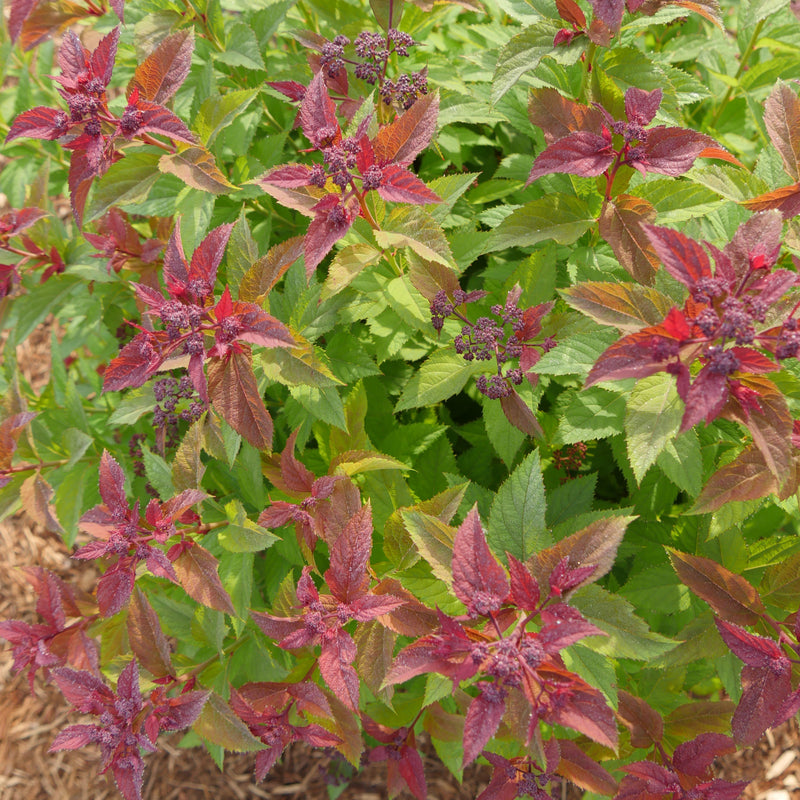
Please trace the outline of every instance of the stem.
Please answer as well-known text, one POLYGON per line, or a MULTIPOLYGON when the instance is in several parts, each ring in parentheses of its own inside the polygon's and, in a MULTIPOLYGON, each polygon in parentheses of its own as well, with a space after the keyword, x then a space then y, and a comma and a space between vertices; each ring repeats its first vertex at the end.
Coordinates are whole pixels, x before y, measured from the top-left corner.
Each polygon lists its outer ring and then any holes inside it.
POLYGON ((230 656, 241 646, 252 638, 252 634, 248 633, 228 646, 222 649, 222 651, 216 655, 211 657, 193 668, 193 669, 177 678, 177 683, 185 683, 194 678, 205 669, 215 663, 224 656, 230 656))
MULTIPOLYGON (((13 466, 2 470, 0 470, 0 474, 10 474, 38 470, 44 468, 63 466, 63 465, 68 463, 69 459, 62 459, 64 460, 45 462, 41 462, 37 464, 13 466)), ((80 461, 89 461, 89 459, 80 459, 80 461)))
MULTIPOLYGON (((733 80, 738 81, 746 68, 749 59, 753 53, 758 39, 765 23, 765 19, 761 19, 756 25, 746 48, 740 60, 739 66, 733 80)), ((715 129, 720 117, 732 95, 734 90, 734 86, 729 86, 710 123, 710 127, 715 129)))
POLYGON ((138 138, 145 143, 161 148, 171 154, 176 153, 176 148, 168 145, 156 139, 147 133, 138 134, 138 138))

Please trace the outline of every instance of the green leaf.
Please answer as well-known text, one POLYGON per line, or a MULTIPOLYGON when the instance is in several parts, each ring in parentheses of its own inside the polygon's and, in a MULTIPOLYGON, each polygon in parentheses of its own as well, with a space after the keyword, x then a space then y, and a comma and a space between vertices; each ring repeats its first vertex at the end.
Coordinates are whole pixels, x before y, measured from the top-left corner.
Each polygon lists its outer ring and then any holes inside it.
POLYGON ((454 529, 436 517, 419 511, 411 510, 402 510, 401 515, 407 531, 422 558, 428 563, 434 575, 449 586, 452 582, 452 552, 455 533, 454 529))
POLYGON ((446 236, 437 222, 421 208, 413 206, 404 206, 394 210, 387 219, 383 229, 372 232, 379 246, 385 249, 408 247, 421 258, 439 263, 445 266, 456 267, 446 236))
POLYGON ((675 642, 660 634, 650 631, 646 622, 635 614, 633 605, 622 596, 613 594, 595 584, 583 587, 574 593, 570 601, 592 623, 609 634, 608 637, 591 637, 585 644, 596 652, 611 658, 628 658, 641 661, 645 661, 659 657, 675 647, 675 642))
POLYGON ((242 67, 252 70, 264 70, 265 68, 260 46, 254 32, 247 24, 240 22, 232 25, 227 39, 225 51, 214 54, 215 59, 233 67, 242 67))
POLYGON ((531 453, 502 485, 496 495, 492 505, 487 528, 487 541, 492 550, 502 559, 507 552, 524 562, 534 553, 552 544, 552 538, 545 524, 546 504, 538 450, 531 453))
POLYGON ((613 708, 617 708, 617 683, 616 674, 612 660, 582 644, 576 644, 560 652, 564 660, 566 667, 576 673, 588 683, 601 691, 613 708))
POLYGON ((143 461, 146 475, 148 480, 156 490, 163 501, 167 500, 175 495, 175 490, 172 481, 172 473, 170 465, 159 455, 143 445, 142 449, 143 461))
POLYGON ((159 154, 135 152, 126 155, 123 159, 111 165, 107 171, 93 184, 91 200, 88 204, 85 216, 85 223, 103 216, 114 206, 122 206, 128 203, 136 203, 145 200, 150 189, 161 174, 158 167, 159 154))
POLYGON ((248 107, 258 94, 260 89, 230 91, 223 95, 216 95, 208 97, 202 104, 195 122, 195 129, 206 146, 210 148, 217 135, 248 107))
POLYGON ((559 443, 569 444, 581 441, 589 441, 608 437, 622 432, 624 423, 625 403, 624 395, 594 386, 585 391, 564 393, 564 400, 559 398, 557 413, 559 420, 557 439, 559 443))
POLYGON ((664 449, 657 458, 656 464, 673 483, 692 497, 697 497, 701 492, 703 481, 703 465, 701 448, 697 434, 695 430, 689 430, 672 441, 667 442, 664 449))
POLYGON ((492 102, 496 104, 518 80, 522 75, 535 69, 544 56, 556 53, 554 38, 560 26, 553 20, 540 20, 512 38, 500 51, 492 82, 492 102))
POLYGON ((551 529, 570 519, 579 515, 589 513, 592 508, 595 488, 597 481, 597 472, 569 480, 548 493, 546 515, 546 526, 551 529))
POLYGON ((238 499, 234 499, 225 505, 225 512, 230 524, 226 527, 221 529, 218 536, 220 545, 230 552, 235 553, 258 552, 268 549, 279 538, 258 524, 248 519, 246 510, 238 499))
POLYGON ((212 693, 191 729, 199 735, 213 744, 219 745, 226 750, 241 752, 253 752, 264 749, 264 745, 252 735, 247 727, 220 696, 216 693, 212 693))
POLYGON ((127 391, 109 418, 109 423, 114 426, 133 424, 146 414, 152 413, 156 404, 152 383, 127 391))
POLYGON ((334 257, 328 269, 327 277, 321 292, 321 300, 325 300, 342 290, 353 281, 364 268, 379 261, 382 257, 382 253, 370 244, 362 243, 355 243, 343 247, 334 257))
POLYGON ((510 214, 491 232, 486 248, 487 252, 506 249, 510 247, 525 247, 534 245, 551 238, 561 244, 572 244, 596 222, 594 216, 583 201, 573 196, 554 193, 527 203, 510 214))
POLYGON ((581 333, 559 342, 553 349, 543 354, 533 369, 537 373, 543 375, 578 375, 585 378, 602 353, 614 342, 618 339, 617 333, 609 330, 598 330, 590 333, 581 333))
POLYGON ((344 430, 348 430, 342 400, 334 386, 325 386, 321 387, 300 385, 290 387, 291 396, 296 400, 315 418, 344 430))
POLYGON ((625 419, 625 427, 628 457, 636 479, 640 482, 649 468, 654 463, 669 441, 677 434, 684 412, 684 404, 678 395, 673 376, 662 372, 639 380, 629 394, 625 419))
POLYGON ((473 374, 484 369, 482 364, 468 363, 451 348, 447 347, 433 352, 408 382, 395 408, 396 412, 408 409, 436 404, 460 392, 473 374))
POLYGON ((511 467, 520 448, 526 439, 526 435, 509 422, 500 403, 490 400, 483 402, 483 419, 489 441, 507 467, 511 467))
POLYGON ((237 635, 240 635, 245 625, 245 621, 249 619, 249 611, 253 588, 253 572, 254 556, 252 552, 241 552, 226 556, 220 561, 219 574, 223 586, 230 596, 236 613, 232 619, 237 635))
POLYGON ((69 274, 53 275, 46 283, 35 286, 29 293, 15 299, 8 321, 3 324, 12 331, 12 336, 6 346, 10 347, 22 343, 49 314, 54 312, 65 303, 67 299, 78 286, 84 286, 84 282, 69 274))

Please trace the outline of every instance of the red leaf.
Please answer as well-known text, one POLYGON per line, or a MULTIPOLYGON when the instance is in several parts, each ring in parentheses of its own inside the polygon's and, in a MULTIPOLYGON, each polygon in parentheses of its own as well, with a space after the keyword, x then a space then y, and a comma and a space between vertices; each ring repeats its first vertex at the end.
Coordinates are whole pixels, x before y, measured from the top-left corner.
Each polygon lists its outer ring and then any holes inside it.
POLYGON ((183 249, 180 231, 180 226, 176 224, 173 230, 164 252, 164 277, 169 295, 180 296, 184 291, 188 282, 188 264, 183 249))
POLYGON ((644 145, 645 157, 644 166, 648 172, 654 172, 675 177, 683 174, 691 168, 695 160, 707 148, 719 148, 718 143, 710 137, 692 130, 674 127, 658 126, 647 130, 647 136, 644 145))
POLYGON ((339 195, 329 194, 313 207, 317 212, 309 227, 304 242, 304 253, 307 272, 316 268, 337 241, 345 235, 352 225, 357 214, 352 205, 340 205, 339 195))
POLYGON ((388 614, 405 604, 406 600, 388 595, 380 595, 368 594, 358 598, 352 602, 351 607, 352 614, 354 619, 359 622, 366 622, 388 614))
POLYGON ((560 750, 560 761, 557 769, 558 773, 585 790, 606 795, 612 795, 616 793, 618 786, 616 781, 602 766, 589 756, 572 740, 558 739, 560 750))
POLYGON ((382 199, 393 202, 401 202, 421 205, 441 202, 441 198, 436 194, 422 181, 407 169, 396 164, 390 164, 382 169, 382 177, 378 192, 382 199))
POLYGON ((113 517, 119 519, 123 519, 129 510, 129 506, 125 491, 125 478, 123 470, 119 464, 108 451, 104 450, 100 463, 99 478, 99 491, 104 503, 113 517))
POLYGON ((85 152, 75 151, 71 157, 68 181, 72 211, 78 227, 81 227, 87 197, 96 173, 95 169, 90 165, 89 160, 85 152))
POLYGON ((480 522, 476 504, 470 511, 457 532, 454 540, 452 565, 454 593, 467 607, 472 615, 483 615, 499 610, 509 592, 509 584, 505 572, 487 545, 486 538, 480 522))
POLYGON ((64 35, 57 57, 58 65, 62 71, 60 78, 62 83, 66 82, 75 83, 81 73, 90 69, 89 55, 77 36, 72 30, 68 30, 64 35))
POLYGON ((359 702, 359 678, 352 666, 357 654, 357 648, 351 636, 340 628, 335 631, 335 635, 323 639, 318 663, 320 674, 337 697, 353 710, 357 710, 359 702))
POLYGON ((295 442, 299 432, 299 428, 291 433, 281 454, 280 463, 281 477, 284 483, 285 489, 293 492, 310 493, 315 479, 314 474, 303 465, 294 455, 295 442))
POLYGON ((701 598, 706 601, 717 614, 730 621, 743 625, 755 625, 766 612, 758 592, 747 580, 710 559, 673 550, 668 551, 672 565, 682 582, 701 598))
POLYGON ((123 347, 118 356, 110 362, 103 375, 104 383, 104 391, 119 391, 125 388, 134 388, 143 385, 149 377, 157 371, 163 360, 160 354, 151 344, 151 338, 155 338, 152 334, 141 333, 123 347))
POLYGON ((66 699, 81 712, 98 715, 104 711, 106 706, 114 701, 114 693, 100 678, 86 671, 78 671, 66 668, 59 668, 52 671, 53 679, 66 699))
POLYGON ((16 41, 20 34, 24 23, 40 0, 11 0, 8 5, 9 13, 7 24, 12 43, 16 41))
POLYGON ((290 164, 284 166, 278 167, 268 172, 259 179, 260 183, 283 187, 294 188, 306 186, 311 184, 310 178, 311 172, 310 168, 301 164, 290 164))
POLYGON ((606 25, 615 33, 619 31, 624 10, 624 0, 589 0, 594 11, 595 17, 602 21, 606 25))
POLYGON ((588 177, 599 176, 610 167, 614 159, 614 151, 610 140, 603 136, 587 131, 576 131, 553 143, 537 156, 525 185, 527 186, 539 177, 552 173, 565 173, 588 177))
POLYGON ((464 751, 462 763, 462 767, 472 762, 481 752, 486 744, 497 731, 505 711, 505 704, 499 689, 495 684, 482 684, 482 690, 480 695, 473 699, 467 712, 464 727, 464 751))
POLYGON ((90 57, 91 72, 95 78, 99 79, 103 87, 108 86, 112 76, 116 56, 120 33, 119 25, 102 38, 90 57))
POLYGON ((710 366, 706 366, 700 372, 690 386, 685 400, 686 406, 680 429, 681 433, 687 431, 704 419, 708 425, 721 414, 730 396, 730 386, 726 374, 712 372, 710 366))
POLYGON ((512 389, 510 393, 500 398, 501 407, 506 417, 511 424, 527 435, 533 437, 543 437, 543 432, 541 427, 533 412, 530 408, 516 391, 512 389))
POLYGON ((315 147, 320 147, 338 141, 341 137, 341 131, 336 116, 334 103, 329 94, 325 81, 323 71, 319 71, 315 76, 305 91, 299 113, 299 121, 304 134, 315 147))
POLYGON ((710 732, 700 734, 689 742, 683 742, 676 747, 672 758, 674 769, 686 774, 699 777, 706 777, 713 762, 716 757, 733 753, 736 749, 733 741, 729 736, 719 733, 710 732))
POLYGON ((727 162, 746 169, 745 165, 722 147, 714 146, 716 147, 705 147, 700 153, 698 157, 703 158, 710 158, 727 161, 727 162))
POLYGON ((276 82, 267 82, 267 85, 288 97, 292 100, 297 102, 302 101, 306 91, 306 86, 295 81, 278 81, 276 82))
POLYGON ((752 211, 763 211, 773 209, 779 210, 784 219, 790 219, 800 214, 800 182, 774 190, 742 202, 742 205, 752 211))
POLYGON ((787 173, 795 180, 800 179, 800 101, 792 88, 786 83, 779 81, 765 102, 764 123, 772 143, 779 153, 782 159, 787 173))
POLYGON ((510 592, 513 603, 521 609, 527 611, 535 611, 538 607, 540 596, 540 592, 538 584, 526 566, 512 555, 507 553, 507 557, 510 576, 510 592))
POLYGON ((586 24, 586 20, 585 16, 575 0, 556 0, 557 9, 560 17, 571 24, 576 28, 581 29, 585 28, 586 24))
POLYGON ((418 98, 414 105, 388 125, 381 128, 372 144, 376 162, 380 167, 390 163, 407 166, 427 147, 435 133, 439 107, 439 94, 431 93, 418 98))
POLYGON ((228 594, 223 587, 217 572, 218 561, 209 551, 192 542, 187 548, 183 550, 173 563, 181 585, 190 597, 202 604, 233 616, 235 615, 235 610, 228 594))
POLYGON ((144 114, 141 126, 137 129, 137 133, 153 133, 165 136, 175 141, 179 141, 191 144, 198 144, 198 139, 187 127, 183 121, 163 106, 143 100, 138 100, 136 108, 144 114))
POLYGON ((95 725, 71 725, 58 733, 49 748, 47 752, 54 752, 62 750, 75 750, 88 744, 99 740, 101 731, 95 725))
POLYGON ((666 365, 666 360, 657 359, 654 353, 654 346, 662 341, 673 342, 678 346, 678 341, 668 334, 663 325, 649 327, 625 336, 607 348, 592 368, 585 382, 585 388, 606 380, 616 380, 633 377, 642 378, 663 370, 666 365))
POLYGON ((157 710, 159 717, 159 730, 164 731, 182 730, 192 725, 198 717, 210 695, 209 691, 190 691, 173 698, 167 698, 166 704, 159 706, 157 710))
POLYGON ((553 698, 553 703, 545 716, 546 722, 554 722, 582 733, 598 743, 613 749, 617 748, 618 735, 613 712, 606 704, 601 693, 586 684, 584 688, 571 687, 553 698))
POLYGON ((732 719, 731 724, 732 731, 736 739, 746 745, 753 745, 758 741, 766 729, 776 724, 783 704, 791 694, 791 669, 787 658, 785 668, 779 671, 771 668, 760 668, 744 665, 741 675, 743 693, 732 719))
POLYGON ((119 612, 128 602, 134 587, 135 575, 133 569, 115 566, 110 569, 99 579, 97 589, 97 600, 101 615, 108 618, 119 612))
POLYGON ((719 618, 715 618, 716 625, 723 640, 732 652, 746 664, 753 667, 770 667, 776 661, 786 662, 781 664, 781 668, 775 667, 775 671, 779 672, 789 664, 778 643, 771 639, 752 634, 740 627, 719 618))
MULTIPOLYGON (((725 247, 724 256, 729 259, 735 280, 742 280, 754 270, 758 269, 766 271, 771 269, 777 261, 780 252, 783 224, 779 213, 767 211, 755 214, 737 229, 731 242, 725 247)), ((767 302, 774 302, 782 293, 788 289, 788 285, 779 292, 767 302)), ((788 276, 796 278, 796 273, 792 272, 788 276)), ((765 277, 772 277, 769 273, 765 277)))
POLYGON ((624 100, 626 115, 630 122, 643 126, 649 125, 653 120, 662 101, 663 94, 660 88, 651 91, 647 91, 633 87, 626 91, 624 100))
POLYGON ((6 137, 7 143, 17 138, 22 137, 50 140, 54 140, 66 133, 68 120, 67 115, 62 111, 48 107, 38 106, 30 110, 23 112, 14 121, 6 137))
POLYGON ((399 770, 410 792, 419 800, 426 800, 428 795, 423 763, 422 759, 418 751, 408 746, 403 746, 400 751, 400 759, 396 762, 399 770))
POLYGON ((17 442, 22 432, 31 420, 37 416, 37 412, 20 412, 4 420, 0 425, 0 469, 8 469, 11 465, 12 457, 17 447, 17 442))
POLYGON ((244 341, 266 347, 293 347, 297 344, 286 326, 253 303, 243 303, 237 301, 233 306, 233 312, 238 318, 241 328, 236 337, 238 341, 244 341))
POLYGON ((208 392, 214 407, 225 420, 252 445, 260 450, 271 449, 273 429, 272 420, 264 404, 258 388, 252 366, 252 358, 249 350, 232 351, 224 358, 210 360, 208 364, 208 392))
POLYGON ((128 87, 128 94, 138 88, 142 99, 163 105, 172 97, 187 77, 191 64, 191 58, 194 47, 194 36, 192 27, 169 35, 138 65, 128 87))
POLYGON ((192 256, 188 273, 188 281, 197 280, 204 281, 212 292, 216 279, 217 271, 223 257, 233 226, 232 222, 219 226, 208 233, 195 250, 192 256))
POLYGON ((114 12, 119 18, 120 22, 124 23, 124 0, 109 0, 109 4, 114 12))
POLYGON ((289 618, 279 617, 261 612, 251 611, 251 616, 265 635, 276 642, 281 642, 290 635, 303 628, 305 624, 302 618, 289 618))
POLYGON ((658 256, 669 273, 688 288, 692 289, 700 279, 706 277, 712 277, 711 265, 707 254, 698 242, 677 231, 667 228, 645 224, 644 228, 658 256))
POLYGON ((365 594, 370 579, 367 571, 372 545, 372 519, 371 506, 367 503, 349 521, 330 549, 330 567, 325 573, 324 577, 334 596, 342 603, 350 603, 365 594))

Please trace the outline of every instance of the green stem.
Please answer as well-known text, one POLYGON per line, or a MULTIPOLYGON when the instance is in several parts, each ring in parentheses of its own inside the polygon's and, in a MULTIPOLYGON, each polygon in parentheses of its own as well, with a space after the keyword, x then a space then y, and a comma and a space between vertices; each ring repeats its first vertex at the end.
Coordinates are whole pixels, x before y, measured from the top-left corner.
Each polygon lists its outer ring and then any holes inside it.
MULTIPOLYGON (((738 69, 734 76, 735 82, 740 78, 747 66, 747 64, 755 49, 756 45, 766 20, 760 20, 755 27, 745 50, 741 57, 738 69)), ((710 127, 715 128, 734 91, 734 86, 729 86, 710 123, 710 127)))

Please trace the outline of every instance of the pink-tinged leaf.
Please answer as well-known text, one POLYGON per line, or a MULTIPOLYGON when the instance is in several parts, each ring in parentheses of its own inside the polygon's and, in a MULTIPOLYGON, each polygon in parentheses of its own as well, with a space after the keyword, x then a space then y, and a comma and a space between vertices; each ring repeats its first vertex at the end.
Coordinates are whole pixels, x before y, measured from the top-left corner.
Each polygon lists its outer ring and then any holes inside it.
POLYGON ((128 87, 128 95, 137 88, 142 99, 163 105, 172 97, 187 77, 191 66, 191 58, 194 47, 194 33, 191 27, 169 35, 138 65, 128 87))
POLYGON ((500 398, 501 407, 508 421, 518 429, 528 436, 535 438, 540 438, 544 436, 543 431, 534 413, 517 392, 513 388, 510 393, 500 398))
POLYGON ((543 132, 546 144, 549 145, 575 131, 600 130, 604 122, 603 113, 596 107, 583 105, 565 97, 554 88, 533 88, 531 92, 528 108, 528 114, 531 122, 543 132))
POLYGON ((381 183, 377 191, 384 200, 395 202, 399 202, 422 205, 441 202, 441 198, 422 181, 407 169, 396 164, 390 164, 383 168, 381 183))
POLYGON ((713 147, 707 147, 702 150, 698 157, 703 158, 710 158, 725 161, 739 167, 746 169, 745 165, 734 156, 722 147, 717 146, 713 147))
POLYGON ((70 26, 85 19, 86 8, 72 3, 38 2, 23 23, 18 42, 24 51, 28 51, 56 35, 70 26))
POLYGON ((144 114, 142 123, 136 133, 154 133, 171 139, 189 144, 198 144, 198 139, 187 127, 184 122, 173 113, 161 105, 140 99, 137 103, 137 108, 144 114))
POLYGON ((672 299, 653 289, 629 283, 586 282, 560 291, 570 305, 601 324, 613 326, 625 333, 635 332, 647 326, 655 325, 663 321, 673 305, 672 299))
POLYGON ((509 583, 505 572, 489 548, 480 521, 476 504, 470 511, 462 524, 458 529, 453 544, 452 570, 453 574, 453 590, 457 597, 465 604, 472 615, 485 615, 499 610, 509 593, 509 583))
POLYGON ((800 102, 794 90, 786 83, 779 81, 765 102, 764 123, 773 146, 777 149, 783 161, 786 171, 792 179, 796 180, 800 179, 800 102))
POLYGON ((8 469, 11 465, 12 457, 17 447, 18 440, 22 432, 28 424, 38 414, 35 412, 20 412, 4 420, 0 425, 0 469, 8 469))
POLYGON ((117 357, 110 362, 103 375, 104 382, 103 391, 120 391, 126 388, 135 388, 144 384, 150 376, 157 371, 163 360, 160 354, 151 343, 152 334, 140 333, 124 346, 117 357))
POLYGON ((278 81, 276 82, 267 82, 267 85, 294 101, 298 102, 302 101, 306 91, 306 86, 295 81, 278 81))
POLYGON ((512 602, 521 609, 529 612, 537 610, 540 600, 540 592, 538 584, 525 565, 510 554, 506 552, 510 576, 510 594, 512 602))
POLYGON ((573 783, 590 792, 606 795, 615 795, 618 785, 612 776, 602 766, 589 756, 574 742, 559 738, 560 760, 557 770, 558 774, 564 776, 573 783))
POLYGON ((396 763, 398 767, 399 771, 409 790, 418 800, 426 800, 427 796, 427 786, 422 758, 419 752, 411 747, 406 746, 400 749, 401 758, 396 763))
POLYGON ((620 691, 618 713, 623 723, 630 731, 632 745, 637 748, 648 748, 661 743, 663 739, 664 731, 663 721, 660 715, 648 704, 642 699, 624 691, 620 691))
POLYGON ((747 665, 754 667, 770 667, 777 661, 781 661, 780 668, 775 664, 775 671, 779 672, 791 665, 777 642, 771 639, 752 634, 740 627, 719 618, 714 618, 717 628, 723 640, 734 654, 747 665))
POLYGON ((326 146, 341 138, 341 133, 335 111, 335 105, 328 92, 323 71, 316 74, 306 90, 301 105, 299 115, 300 125, 305 135, 315 147, 326 146))
POLYGON ((403 649, 397 656, 384 681, 384 686, 390 686, 405 682, 415 676, 431 672, 435 672, 454 679, 459 679, 463 676, 470 677, 476 673, 477 667, 472 668, 465 662, 472 649, 472 642, 464 635, 459 644, 451 637, 446 640, 437 633, 422 638, 403 649))
POLYGON ((173 563, 181 585, 190 597, 202 604, 233 616, 235 615, 235 610, 228 594, 223 587, 217 572, 218 561, 210 552, 196 543, 192 543, 188 548, 184 549, 173 563))
POLYGON ((595 566, 594 571, 583 581, 583 585, 587 585, 598 580, 610 571, 626 529, 635 517, 627 516, 595 521, 582 530, 563 539, 554 545, 535 554, 529 559, 526 565, 540 586, 548 586, 551 573, 565 557, 569 557, 569 565, 574 568, 585 566, 595 566))
POLYGON ((47 211, 37 208, 30 207, 11 211, 4 214, 0 215, 0 221, 6 225, 10 226, 5 235, 9 236, 13 236, 30 227, 39 220, 49 215, 47 211))
POLYGON ((38 106, 30 110, 24 112, 17 117, 12 124, 6 137, 7 143, 21 137, 50 140, 54 140, 65 134, 68 128, 68 117, 63 111, 47 107, 38 106))
POLYGON ((746 426, 753 437, 754 444, 759 448, 769 469, 781 486, 792 475, 793 457, 791 438, 793 421, 784 395, 772 381, 762 375, 742 375, 739 379, 742 386, 757 393, 760 410, 747 414, 740 404, 729 406, 729 414, 746 426))
POLYGON ((800 183, 796 183, 766 193, 742 202, 742 205, 752 211, 764 211, 774 209, 779 210, 784 219, 790 219, 800 214, 800 183))
POLYGON ((100 678, 88 672, 74 670, 66 668, 58 668, 52 671, 53 678, 64 696, 80 712, 89 714, 100 715, 114 700, 114 693, 100 678))
POLYGON ((272 419, 265 406, 257 385, 252 366, 252 358, 249 349, 241 352, 232 351, 224 358, 210 360, 208 364, 208 392, 215 409, 233 429, 259 450, 271 449, 273 429, 272 419))
POLYGON ((209 691, 190 691, 173 698, 167 698, 166 704, 158 707, 159 719, 159 730, 164 731, 182 730, 192 725, 198 717, 210 695, 209 691))
POLYGON ((352 666, 357 654, 357 648, 350 634, 340 628, 335 631, 335 635, 323 638, 321 650, 318 663, 321 675, 335 695, 353 710, 357 710, 359 702, 359 678, 352 666))
POLYGON ((22 30, 24 23, 40 0, 13 0, 9 5, 9 14, 7 22, 9 34, 11 38, 12 43, 16 41, 22 30))
POLYGON ((669 273, 688 288, 693 288, 700 279, 712 277, 711 265, 708 255, 699 243, 679 232, 668 228, 650 225, 646 225, 645 230, 657 255, 669 273))
POLYGON ((310 493, 315 479, 315 475, 294 456, 295 441, 299 432, 299 428, 291 433, 281 454, 280 461, 281 478, 286 489, 293 492, 310 493))
POLYGON ((262 177, 255 179, 254 183, 259 186, 282 205, 288 208, 295 210, 308 217, 315 217, 314 208, 325 195, 325 189, 314 186, 305 186, 294 188, 287 188, 283 186, 276 186, 271 184, 262 177))
POLYGON ((134 587, 135 577, 134 570, 129 568, 119 568, 115 566, 110 569, 99 579, 97 587, 97 600, 101 615, 108 618, 119 612, 128 602, 134 587))
POLYGON ((612 200, 605 202, 598 221, 600 235, 610 244, 621 265, 641 284, 652 284, 660 261, 646 232, 643 225, 652 223, 656 217, 655 208, 646 200, 626 194, 620 194, 612 200))
MULTIPOLYGON (((175 175, 190 187, 214 194, 227 194, 235 187, 220 170, 211 152, 205 147, 199 145, 186 148, 174 153, 165 153, 159 160, 158 167, 161 172, 175 175)), ((177 138, 177 131, 168 135, 172 138, 177 138)))
POLYGON ((315 206, 316 214, 309 226, 304 242, 304 253, 307 271, 314 270, 328 253, 336 242, 343 238, 352 225, 357 215, 357 210, 350 205, 339 205, 339 195, 330 194, 325 197, 315 206))
POLYGON ((624 0, 589 0, 594 12, 595 17, 604 23, 609 29, 615 33, 619 31, 624 10, 624 0))
POLYGON ((265 312, 257 305, 250 303, 242 303, 238 301, 234 305, 233 310, 238 319, 241 328, 235 339, 266 347, 296 347, 296 341, 284 324, 265 312))
POLYGON ((114 12, 122 23, 124 23, 124 6, 125 0, 109 0, 109 4, 114 12))
POLYGON ((693 381, 685 398, 686 406, 680 429, 681 434, 704 420, 708 424, 721 415, 730 395, 730 386, 726 375, 711 371, 710 366, 705 366, 693 381))
POLYGON ((648 129, 646 141, 643 146, 645 154, 644 165, 647 171, 675 177, 683 174, 691 168, 695 160, 707 148, 719 148, 718 143, 710 137, 692 130, 674 127, 659 126, 648 129))
POLYGON ((462 767, 474 761, 497 731, 505 711, 505 703, 500 689, 495 684, 481 684, 482 691, 480 695, 473 699, 467 712, 464 727, 464 750, 462 767))
POLYGON ((108 451, 104 450, 100 463, 99 476, 99 491, 104 503, 114 518, 123 519, 127 513, 129 506, 125 491, 125 478, 123 470, 119 464, 108 451))
POLYGON ((188 273, 189 280, 201 280, 209 287, 209 292, 213 292, 218 268, 222 260, 233 227, 232 223, 221 225, 209 232, 196 249, 192 255, 188 273))
POLYGON ((562 19, 569 23, 578 29, 583 29, 586 25, 586 19, 582 10, 574 0, 556 0, 556 4, 559 15, 562 19))
POLYGON ((69 29, 64 36, 57 57, 57 62, 62 72, 61 79, 66 81, 75 82, 81 73, 90 69, 89 55, 74 32, 69 29))
POLYGON ((124 762, 112 762, 111 767, 117 787, 124 800, 142 800, 142 790, 144 774, 144 762, 138 751, 128 755, 124 762))
POLYGON ((350 520, 343 531, 330 548, 330 567, 326 572, 324 577, 334 596, 342 603, 350 603, 365 595, 370 578, 367 571, 372 545, 372 535, 373 529, 371 507, 368 503, 360 509, 350 520))
POLYGON ((603 136, 587 131, 576 131, 554 142, 537 156, 525 185, 528 185, 541 176, 553 173, 565 173, 588 177, 600 176, 611 166, 614 159, 614 151, 610 140, 603 136))
POLYGON ((56 752, 62 750, 74 750, 99 740, 101 732, 99 728, 93 725, 71 725, 58 733, 49 748, 47 752, 56 752))
POLYGON ((672 757, 673 765, 679 772, 698 777, 704 777, 708 775, 711 765, 716 757, 734 753, 736 749, 734 742, 729 736, 719 733, 710 732, 701 734, 688 742, 683 742, 676 747, 672 757))
POLYGON ((66 629, 51 640, 51 647, 55 652, 66 639, 66 657, 68 662, 77 668, 99 674, 99 649, 97 643, 88 637, 85 631, 79 628, 66 629))
POLYGON ((646 782, 644 789, 657 795, 680 790, 680 783, 678 777, 673 771, 662 765, 649 761, 638 761, 623 767, 623 771, 646 782))
POLYGON ((772 668, 759 668, 745 665, 742 670, 741 677, 743 693, 732 719, 731 728, 735 738, 744 745, 753 745, 758 741, 766 729, 775 725, 783 705, 792 692, 791 681, 791 666, 787 658, 784 663, 776 661, 772 668), (780 665, 783 669, 776 668, 780 665))
POLYGON ((731 501, 744 501, 758 499, 777 492, 779 488, 775 477, 767 466, 761 451, 751 443, 731 462, 720 468, 709 479, 691 510, 692 513, 711 513, 731 501))
POLYGON ((55 509, 51 502, 54 492, 50 485, 38 470, 25 480, 20 488, 19 496, 24 510, 39 524, 49 531, 57 533, 64 531, 56 515, 55 509))
POLYGON ((94 77, 100 80, 104 88, 108 85, 111 79, 116 57, 120 33, 119 25, 101 39, 96 48, 92 53, 90 59, 91 71, 94 77))
POLYGON ((439 98, 437 93, 431 93, 418 98, 414 105, 388 125, 381 128, 372 144, 376 162, 380 166, 392 163, 404 166, 409 165, 429 144, 436 131, 439 106, 439 98))
POLYGON ((357 599, 351 603, 351 608, 353 615, 353 619, 359 622, 366 622, 388 614, 405 604, 405 599, 394 597, 387 595, 379 595, 367 594, 357 599))
POLYGON ((618 734, 613 711, 606 703, 601 693, 586 684, 584 688, 571 687, 551 699, 551 705, 545 717, 545 721, 562 725, 582 733, 598 743, 616 750, 618 739, 618 734))
POLYGON ((280 187, 294 188, 307 186, 311 184, 310 178, 311 174, 311 169, 305 165, 299 164, 290 164, 284 166, 278 167, 263 175, 259 180, 259 184, 268 184, 280 187))
POLYGON ((721 29, 723 29, 723 23, 720 14, 720 8, 718 0, 673 0, 674 4, 683 7, 696 13, 708 20, 721 29))
POLYGON ((746 579, 728 570, 713 560, 669 549, 668 553, 673 567, 683 583, 702 599, 706 601, 717 614, 727 620, 740 625, 755 625, 766 612, 758 592, 746 579))
POLYGON ((269 638, 276 642, 281 642, 290 635, 303 628, 305 624, 302 617, 292 618, 279 617, 261 612, 251 611, 251 616, 262 631, 269 638))
POLYGON ((76 223, 81 227, 87 197, 96 173, 95 169, 90 165, 86 153, 77 150, 71 157, 68 179, 71 206, 76 223))
POLYGON ((164 634, 157 614, 141 591, 137 588, 134 592, 127 619, 127 627, 131 649, 143 667, 155 677, 159 678, 175 674, 171 661, 170 646, 164 634))
POLYGON ((182 296, 188 282, 188 264, 183 249, 179 225, 175 225, 164 252, 164 277, 168 292, 173 296, 182 296))
POLYGON ((644 126, 649 125, 654 118, 662 101, 663 94, 660 88, 651 91, 647 91, 633 87, 626 91, 624 100, 626 115, 629 122, 644 126))

